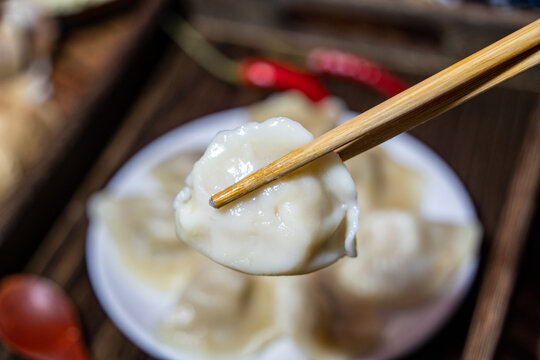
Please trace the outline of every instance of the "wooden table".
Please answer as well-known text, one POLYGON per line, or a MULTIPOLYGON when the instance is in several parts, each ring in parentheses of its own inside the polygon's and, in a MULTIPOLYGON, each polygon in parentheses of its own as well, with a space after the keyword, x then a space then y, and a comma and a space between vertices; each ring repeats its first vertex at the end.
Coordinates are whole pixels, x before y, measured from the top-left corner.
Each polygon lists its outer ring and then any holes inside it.
MULTIPOLYGON (((171 44, 150 77, 149 81, 115 135, 92 168, 46 238, 26 266, 25 271, 48 277, 59 283, 74 300, 81 316, 85 338, 94 359, 145 359, 149 358, 126 339, 104 313, 90 286, 85 263, 85 241, 87 225, 86 202, 91 194, 101 189, 126 160, 154 139, 181 124, 206 114, 233 107, 245 105, 264 98, 265 92, 230 86, 213 78, 171 44)), ((524 137, 531 132, 530 124, 539 122, 538 97, 536 93, 504 89, 496 89, 415 130, 413 134, 425 142, 450 163, 470 191, 486 230, 482 255, 488 254, 504 209, 516 166, 521 158, 519 153, 524 137)), ((524 359, 537 357, 540 320, 540 291, 536 277, 539 273, 540 247, 538 243, 538 225, 529 235, 527 249, 497 352, 497 359, 524 359)), ((479 287, 478 279, 473 290, 452 320, 424 346, 406 359, 457 359, 461 357, 479 287)), ((380 102, 382 98, 357 86, 337 80, 326 81, 333 93, 344 98, 352 110, 362 111, 380 102)), ((236 57, 251 53, 245 49, 229 46, 225 50, 236 57)), ((0 348, 0 360, 17 359, 4 348, 0 348)))
POLYGON ((41 241, 120 122, 147 76, 134 76, 134 74, 145 74, 150 65, 156 63, 165 46, 165 38, 158 39, 156 30, 161 14, 170 8, 171 0, 158 0, 150 2, 131 0, 122 0, 89 10, 85 14, 59 19, 61 34, 58 46, 53 53, 53 69, 51 80, 54 91, 53 98, 62 114, 60 122, 39 157, 25 173, 14 192, 0 206, 0 276, 20 268, 20 263, 27 261, 32 252, 41 241), (121 5, 116 11, 96 15, 107 9, 115 7, 121 5))

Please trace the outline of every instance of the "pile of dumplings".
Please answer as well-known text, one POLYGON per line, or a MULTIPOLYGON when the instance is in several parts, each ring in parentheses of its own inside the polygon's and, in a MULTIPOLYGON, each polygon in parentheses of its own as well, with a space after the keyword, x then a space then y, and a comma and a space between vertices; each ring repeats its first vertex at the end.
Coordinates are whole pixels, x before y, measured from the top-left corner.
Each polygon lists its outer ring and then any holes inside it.
MULTIPOLYGON (((176 237, 172 204, 175 196, 184 185, 184 180, 201 153, 182 153, 159 164, 150 172, 158 186, 152 196, 120 197, 103 192, 94 196, 90 205, 90 216, 106 223, 122 257, 124 265, 136 276, 150 286, 156 286, 178 294, 177 303, 155 329, 155 334, 163 341, 206 358, 238 358, 259 353, 268 344, 280 338, 291 338, 308 359, 350 359, 368 355, 384 344, 383 321, 385 313, 419 305, 441 296, 452 286, 461 265, 475 256, 480 236, 478 224, 461 225, 436 223, 421 218, 419 214, 424 181, 419 174, 395 161, 380 148, 375 148, 345 163, 355 182, 361 214, 357 236, 357 258, 344 258, 326 268, 307 275, 274 277, 246 275, 215 263, 190 248, 176 237)), ((252 121, 260 122, 275 116, 285 116, 297 121, 316 136, 335 126, 344 110, 341 100, 330 98, 314 105, 300 93, 275 94, 266 101, 252 106, 248 111, 252 121)))
POLYGON ((49 80, 50 66, 49 56, 55 41, 55 29, 51 21, 31 2, 20 0, 0 1, 0 202, 8 198, 15 190, 30 168, 36 165, 50 139, 57 131, 61 121, 61 114, 51 99, 52 88, 49 80))

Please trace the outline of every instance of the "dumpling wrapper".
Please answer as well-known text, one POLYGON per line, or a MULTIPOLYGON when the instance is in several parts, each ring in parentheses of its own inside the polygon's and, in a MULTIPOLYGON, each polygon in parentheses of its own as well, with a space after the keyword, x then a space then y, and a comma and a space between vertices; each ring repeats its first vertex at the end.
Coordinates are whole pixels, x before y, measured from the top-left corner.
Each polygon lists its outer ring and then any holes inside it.
POLYGON ((268 279, 246 275, 219 265, 206 258, 202 258, 201 267, 182 292, 176 306, 165 315, 157 330, 157 336, 164 341, 194 353, 213 358, 237 358, 257 352, 270 341, 279 336, 280 330, 277 320, 277 312, 274 289, 268 279))
POLYGON ((359 206, 362 212, 377 209, 398 209, 415 212, 419 210, 422 198, 422 194, 425 184, 423 177, 412 169, 405 166, 397 162, 387 155, 383 149, 377 147, 350 159, 345 163, 355 183, 358 195, 359 206))
POLYGON ((44 62, 48 62, 55 43, 57 35, 56 22, 49 18, 35 2, 35 0, 9 0, 5 1, 0 1, 0 81, 13 77, 25 72, 29 68, 34 68, 43 66, 44 62))
POLYGON ((51 102, 44 100, 47 96, 46 85, 41 75, 35 75, 28 72, 0 81, 0 201, 8 197, 13 191, 27 170, 34 165, 43 152, 46 145, 59 123, 60 115, 55 105, 51 102))
POLYGON ((202 151, 190 151, 179 153, 168 158, 158 164, 151 169, 151 174, 158 183, 160 190, 161 191, 172 199, 171 203, 179 192, 184 186, 184 181, 186 177, 191 171, 195 162, 201 157, 203 152, 202 151))
POLYGON ((282 277, 276 278, 280 313, 283 312, 281 323, 285 333, 291 337, 307 359, 320 360, 356 359, 368 354, 377 348, 382 342, 383 319, 377 310, 359 301, 345 292, 328 274, 328 270, 337 264, 333 264, 330 268, 311 274, 298 277, 282 277))
POLYGON ((344 258, 328 268, 306 276, 291 278, 280 278, 283 309, 287 309, 289 318, 287 329, 307 358, 317 360, 356 359, 370 354, 385 342, 384 318, 397 308, 414 306, 441 295, 451 287, 459 269, 473 258, 477 249, 480 231, 476 224, 461 225, 436 223, 423 220, 414 214, 398 210, 389 210, 362 213, 357 240, 357 258, 344 258))
POLYGON ((248 123, 236 129, 218 133, 200 160, 195 164, 192 172, 186 180, 186 186, 178 195, 175 201, 177 232, 181 239, 200 252, 221 264, 246 273, 271 275, 307 273, 331 264, 344 255, 355 256, 355 237, 359 215, 354 184, 350 175, 337 155, 332 153, 220 209, 209 206, 210 197, 267 164, 312 140, 312 135, 299 124, 287 118, 274 118, 262 123, 248 123))
POLYGON ((474 223, 465 225, 436 223, 420 219, 417 215, 399 210, 389 210, 387 211, 376 211, 363 214, 360 220, 357 238, 357 257, 353 259, 344 259, 326 271, 333 273, 336 282, 340 284, 343 290, 368 303, 380 306, 400 307, 413 305, 441 294, 451 285, 457 271, 463 263, 474 256, 478 246, 480 235, 480 227, 474 223))
POLYGON ((270 118, 277 117, 286 117, 298 122, 316 137, 319 136, 337 126, 339 120, 345 109, 345 104, 341 99, 334 97, 328 97, 318 102, 314 102, 298 91, 285 91, 287 92, 276 93, 271 95, 266 99, 249 107, 248 111, 252 121, 261 123, 270 118))
POLYGON ((183 152, 174 155, 162 161, 148 171, 158 185, 157 190, 145 195, 119 197, 104 191, 92 196, 89 207, 89 214, 91 218, 96 218, 105 224, 111 236, 118 248, 122 262, 133 275, 148 284, 165 289, 181 286, 191 274, 193 263, 205 258, 190 248, 176 236, 174 220, 174 211, 172 204, 178 190, 184 186, 184 181, 195 163, 198 152, 183 152))
POLYGON ((176 237, 174 225, 174 216, 170 198, 157 196, 153 197, 117 197, 102 191, 91 198, 89 209, 91 218, 96 218, 105 224, 116 246, 123 264, 131 274, 140 280, 159 289, 169 289, 182 286, 190 275, 190 267, 197 258, 203 258, 176 237))

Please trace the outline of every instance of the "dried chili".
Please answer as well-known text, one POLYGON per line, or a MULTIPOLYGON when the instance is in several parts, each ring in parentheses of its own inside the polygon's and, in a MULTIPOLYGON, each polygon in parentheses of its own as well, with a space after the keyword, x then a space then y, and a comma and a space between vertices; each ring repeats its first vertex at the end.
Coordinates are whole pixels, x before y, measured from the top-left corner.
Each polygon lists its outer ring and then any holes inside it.
POLYGON ((242 83, 261 88, 277 90, 290 90, 292 89, 300 91, 313 101, 317 102, 327 97, 329 93, 319 80, 313 76, 289 65, 262 58, 251 58, 240 61, 240 80, 242 83))
POLYGON ((396 95, 408 87, 405 83, 385 70, 380 66, 373 62, 353 54, 338 50, 330 49, 315 49, 308 54, 307 61, 307 65, 314 73, 319 74, 330 75, 350 79, 367 86, 389 97, 396 95))

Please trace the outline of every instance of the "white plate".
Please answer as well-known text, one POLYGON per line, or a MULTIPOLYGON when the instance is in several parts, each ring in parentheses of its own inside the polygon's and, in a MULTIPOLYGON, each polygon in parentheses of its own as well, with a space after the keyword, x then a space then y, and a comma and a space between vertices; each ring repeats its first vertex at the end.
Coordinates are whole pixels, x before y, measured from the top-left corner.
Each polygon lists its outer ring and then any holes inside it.
MULTIPOLYGON (((87 235, 87 249, 86 256, 89 275, 94 290, 101 304, 110 318, 128 338, 148 354, 161 359, 195 360, 200 358, 158 341, 153 335, 154 326, 173 304, 177 295, 172 292, 161 292, 146 286, 132 277, 119 263, 119 258, 113 241, 109 236, 103 223, 94 220, 90 222, 87 235)), ((465 223, 478 220, 473 205, 464 187, 452 170, 430 149, 409 135, 403 134, 383 144, 383 148, 397 161, 414 169, 423 175, 427 184, 421 206, 422 215, 429 219, 465 223)), ((247 120, 247 113, 241 108, 216 113, 191 122, 176 129, 159 138, 140 151, 124 165, 105 188, 114 194, 121 195, 151 191, 154 184, 148 174, 153 166, 172 155, 185 150, 202 149, 209 143, 218 130, 234 128, 247 120)), ((397 312, 391 315, 384 329, 385 344, 368 359, 389 359, 410 351, 426 341, 452 314, 468 290, 476 272, 478 263, 477 258, 461 267, 454 287, 442 298, 413 309, 397 312)), ((290 339, 280 339, 266 348, 256 359, 304 359, 290 339)), ((351 118, 355 114, 349 113, 346 118, 351 118)))

